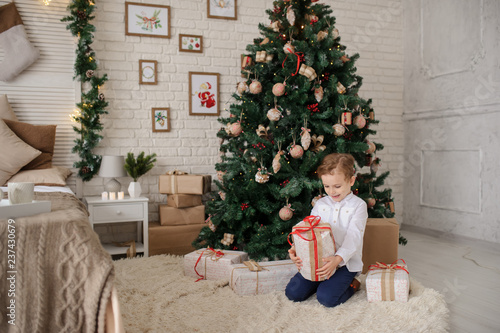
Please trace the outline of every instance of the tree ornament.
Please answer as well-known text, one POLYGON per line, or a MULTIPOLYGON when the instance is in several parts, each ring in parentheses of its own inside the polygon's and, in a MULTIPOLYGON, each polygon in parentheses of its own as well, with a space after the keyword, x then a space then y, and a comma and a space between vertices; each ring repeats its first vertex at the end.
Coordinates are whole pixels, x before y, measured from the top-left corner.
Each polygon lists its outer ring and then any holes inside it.
POLYGON ((339 124, 335 124, 334 126, 333 124, 334 135, 338 137, 344 135, 345 131, 345 127, 343 125, 339 124))
POLYGON ((309 111, 311 111, 311 114, 316 112, 320 112, 320 110, 318 106, 319 104, 317 103, 313 103, 315 104, 310 104, 306 106, 309 111))
POLYGON ((239 82, 237 85, 237 93, 241 96, 244 92, 248 92, 249 88, 247 83, 245 82, 239 82))
POLYGON ((316 72, 315 72, 314 68, 311 67, 304 64, 302 64, 299 71, 299 74, 306 76, 309 80, 310 81, 314 80, 317 76, 316 72))
POLYGON ((317 41, 319 42, 328 36, 328 33, 325 31, 320 31, 319 33, 318 31, 317 37, 317 41))
POLYGON ((259 94, 262 90, 262 85, 259 81, 255 80, 253 80, 249 87, 250 93, 255 94, 259 94))
POLYGON ((217 228, 210 219, 208 222, 208 225, 211 231, 214 232, 215 232, 217 228))
POLYGON ((283 96, 285 92, 285 88, 287 86, 283 83, 277 83, 273 86, 272 90, 273 94, 278 97, 283 96))
POLYGON ((395 213, 395 208, 394 203, 391 199, 391 201, 389 201, 385 204, 387 208, 388 207, 389 208, 391 213, 395 213))
POLYGON ((217 171, 217 177, 219 181, 223 181, 223 177, 226 173, 226 171, 217 171))
POLYGON ((361 115, 359 115, 354 118, 354 123, 356 126, 356 127, 360 129, 365 127, 366 125, 366 119, 361 115))
POLYGON ((346 55, 342 55, 344 56, 341 56, 340 60, 344 63, 348 62, 349 60, 350 62, 350 57, 349 59, 346 55))
POLYGON ((350 112, 343 112, 341 116, 341 124, 344 125, 351 125, 352 123, 352 113, 350 112))
POLYGON ((268 37, 266 37, 260 44, 260 45, 264 45, 268 43, 270 42, 268 41, 270 41, 268 37))
POLYGON ((105 99, 105 95, 102 93, 101 92, 98 96, 98 98, 100 101, 104 101, 105 99))
POLYGON ((368 208, 371 208, 375 206, 376 202, 375 198, 371 197, 368 197, 366 200, 366 201, 368 208))
POLYGON ((243 58, 242 65, 242 71, 245 67, 250 66, 253 64, 253 60, 252 57, 248 56, 244 56, 243 58))
POLYGON ((261 184, 265 183, 269 181, 269 174, 265 168, 264 167, 257 169, 260 170, 256 173, 255 178, 256 182, 260 183, 261 184))
POLYGON ((222 200, 225 200, 226 196, 226 193, 222 191, 219 191, 218 193, 222 200))
POLYGON ((377 173, 379 169, 380 164, 380 160, 379 158, 375 158, 372 162, 370 166, 370 169, 372 173, 377 173))
POLYGON ((291 5, 287 9, 286 17, 289 22, 290 25, 293 26, 295 25, 295 22, 296 18, 295 13, 291 5))
POLYGON ((315 98, 318 103, 323 99, 324 95, 324 90, 322 86, 321 86, 314 88, 314 94, 315 98))
POLYGON ((83 11, 79 10, 78 12, 77 10, 77 16, 81 21, 82 19, 82 21, 87 19, 87 13, 86 15, 85 11, 83 11))
POLYGON ((316 196, 312 199, 311 204, 314 207, 318 200, 322 198, 324 196, 321 194, 316 196))
POLYGON ((89 70, 86 71, 86 77, 88 78, 92 78, 94 75, 94 71, 89 69, 89 70))
POLYGON ((279 217, 284 221, 288 221, 289 220, 293 217, 293 213, 294 209, 291 208, 291 204, 288 204, 280 209, 279 213, 279 217))
POLYGON ((301 145, 297 145, 294 143, 291 147, 290 151, 290 155, 295 159, 300 158, 302 157, 304 153, 304 149, 303 148, 301 145))
POLYGON ((281 164, 280 162, 281 156, 285 155, 285 152, 281 150, 279 150, 277 154, 275 156, 272 163, 272 167, 275 174, 278 173, 281 168, 281 164))
POLYGON ((267 54, 266 58, 266 62, 271 62, 273 60, 274 56, 274 54, 267 54))
POLYGON ((346 88, 339 82, 337 84, 337 92, 340 94, 344 94, 346 92, 346 88))
POLYGON ((312 145, 310 150, 314 152, 320 152, 325 150, 326 148, 326 146, 322 144, 324 140, 324 136, 322 135, 318 136, 317 137, 315 133, 311 138, 311 141, 312 145))
POLYGON ((224 237, 221 241, 222 244, 226 246, 227 246, 231 245, 234 241, 234 234, 226 233, 224 233, 224 237))
POLYGON ((265 51, 257 51, 256 54, 256 61, 257 63, 261 63, 266 62, 267 54, 267 52, 265 51))
POLYGON ((311 137, 310 132, 311 130, 306 127, 302 127, 301 138, 301 144, 304 150, 307 150, 309 147, 311 143, 311 137))
POLYGON ((85 174, 89 173, 91 170, 88 166, 85 166, 81 168, 82 173, 85 174))
POLYGON ((267 118, 271 121, 278 121, 281 117, 282 115, 280 111, 276 108, 271 108, 267 113, 267 118))
POLYGON ((257 130, 256 128, 256 132, 259 137, 268 139, 268 136, 269 126, 265 127, 261 124, 259 124, 257 130))
POLYGON ((240 120, 236 122, 231 125, 231 126, 230 130, 232 135, 236 137, 240 135, 243 131, 240 120))
POLYGON ((295 47, 290 43, 292 42, 287 42, 283 48, 283 49, 286 55, 287 54, 294 54, 295 52, 295 47))
POLYGON ((269 27, 270 28, 274 31, 276 32, 280 32, 279 31, 281 27, 281 25, 279 21, 275 21, 271 23, 269 27))
POLYGON ((366 143, 367 143, 369 147, 365 152, 365 153, 369 154, 373 154, 376 150, 376 145, 372 142, 367 140, 366 143))
POLYGON ((333 38, 333 39, 337 39, 339 36, 339 30, 336 28, 334 28, 331 33, 331 34, 333 38))
POLYGON ((370 110, 372 111, 369 111, 369 119, 372 121, 376 120, 375 119, 374 115, 374 111, 370 110))
POLYGON ((232 125, 229 121, 226 125, 225 129, 224 127, 225 132, 229 135, 231 135, 231 125, 232 125))

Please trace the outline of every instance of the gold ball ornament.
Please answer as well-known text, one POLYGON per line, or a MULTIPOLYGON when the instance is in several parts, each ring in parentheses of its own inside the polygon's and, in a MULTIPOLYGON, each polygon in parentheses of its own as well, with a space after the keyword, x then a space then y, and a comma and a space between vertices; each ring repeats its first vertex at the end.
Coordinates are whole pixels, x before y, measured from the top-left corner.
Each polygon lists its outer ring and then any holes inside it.
POLYGON ((345 127, 343 125, 339 124, 335 124, 334 126, 333 124, 334 135, 338 137, 344 135, 345 133, 345 127))
POLYGON ((356 127, 360 129, 365 127, 366 125, 366 119, 361 115, 359 115, 354 118, 354 123, 356 127))
POLYGON ((259 94, 262 90, 262 85, 259 81, 255 80, 250 84, 250 85, 249 89, 251 94, 259 94))
POLYGON ((278 109, 274 108, 271 108, 267 113, 267 118, 271 121, 278 121, 281 117, 281 113, 278 109))
POLYGON ((243 93, 248 91, 249 89, 248 84, 245 82, 239 82, 237 86, 237 93, 241 96, 243 93))
POLYGON ((282 207, 279 212, 279 216, 283 221, 287 221, 291 219, 293 216, 293 209, 291 209, 291 205, 289 203, 289 205, 282 207))
POLYGON ((272 92, 275 96, 279 97, 283 95, 284 95, 285 91, 285 84, 281 83, 277 83, 273 86, 272 91, 272 92))
POLYGON ((293 145, 291 149, 290 150, 290 155, 294 158, 301 158, 303 155, 304 154, 304 150, 302 146, 298 145, 293 145))

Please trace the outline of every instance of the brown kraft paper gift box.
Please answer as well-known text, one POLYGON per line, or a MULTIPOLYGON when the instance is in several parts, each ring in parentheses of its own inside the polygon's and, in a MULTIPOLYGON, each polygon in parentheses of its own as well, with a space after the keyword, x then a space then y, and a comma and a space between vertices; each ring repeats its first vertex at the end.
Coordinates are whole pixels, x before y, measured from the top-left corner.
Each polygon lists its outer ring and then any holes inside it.
POLYGON ((196 238, 201 230, 207 224, 197 224, 174 226, 163 226, 156 222, 149 222, 149 254, 150 256, 163 254, 184 255, 195 250, 195 249, 191 244, 196 238))
POLYGON ((168 175, 159 175, 159 193, 164 194, 196 194, 201 195, 211 191, 211 175, 196 175, 192 174, 176 175, 168 175))
POLYGON ((179 208, 192 207, 202 205, 202 197, 201 195, 179 194, 169 194, 167 197, 167 205, 173 207, 179 208))
POLYGON ((197 224, 204 223, 205 219, 205 206, 203 205, 195 206, 197 207, 181 208, 171 207, 167 205, 159 205, 160 225, 182 225, 197 224))
POLYGON ((367 272, 370 265, 379 262, 390 264, 398 259, 399 229, 399 225, 395 218, 368 218, 365 230, 364 236, 362 257, 363 265, 363 274, 367 272))

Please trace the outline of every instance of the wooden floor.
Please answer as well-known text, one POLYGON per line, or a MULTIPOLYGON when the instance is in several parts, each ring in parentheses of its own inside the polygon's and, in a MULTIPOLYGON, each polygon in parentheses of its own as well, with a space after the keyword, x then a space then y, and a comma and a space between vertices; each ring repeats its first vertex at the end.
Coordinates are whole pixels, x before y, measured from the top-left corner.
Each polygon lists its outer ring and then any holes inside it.
POLYGON ((435 289, 444 295, 450 310, 450 320, 451 332, 477 333, 484 332, 500 332, 500 244, 489 243, 461 237, 452 237, 418 228, 403 225, 401 232, 408 240, 408 245, 399 247, 399 258, 403 258, 407 263, 411 275, 425 286, 435 289))

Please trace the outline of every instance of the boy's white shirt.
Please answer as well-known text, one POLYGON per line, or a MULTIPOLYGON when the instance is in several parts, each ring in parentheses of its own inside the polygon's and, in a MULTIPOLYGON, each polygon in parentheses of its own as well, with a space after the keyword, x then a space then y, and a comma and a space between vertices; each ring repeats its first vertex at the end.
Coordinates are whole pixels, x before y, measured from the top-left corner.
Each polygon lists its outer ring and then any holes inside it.
POLYGON ((312 215, 321 217, 321 222, 326 222, 330 224, 334 236, 336 249, 336 254, 344 258, 338 266, 346 266, 350 272, 359 272, 363 270, 362 254, 363 240, 366 223, 368 217, 367 208, 365 201, 356 196, 351 192, 341 202, 336 202, 329 196, 319 199, 316 203, 311 212, 312 215))

